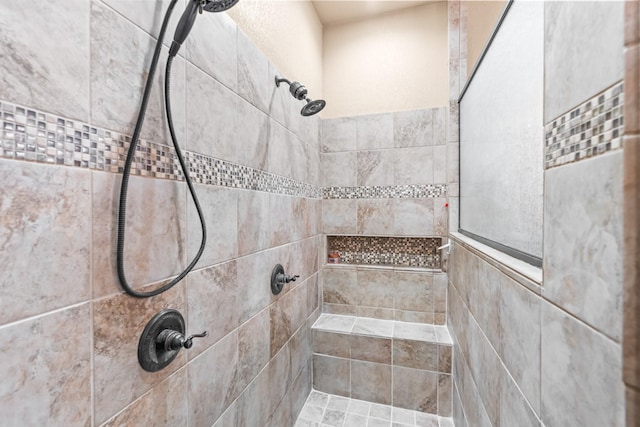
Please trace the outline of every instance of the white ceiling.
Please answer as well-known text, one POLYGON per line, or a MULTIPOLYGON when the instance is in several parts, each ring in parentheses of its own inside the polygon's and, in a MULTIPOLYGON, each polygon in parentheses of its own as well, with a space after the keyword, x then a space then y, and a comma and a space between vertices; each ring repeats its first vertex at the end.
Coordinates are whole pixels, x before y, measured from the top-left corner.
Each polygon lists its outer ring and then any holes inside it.
POLYGON ((378 0, 361 0, 357 1, 347 0, 313 0, 312 2, 319 18, 323 25, 329 25, 369 18, 373 16, 393 11, 435 2, 443 0, 411 0, 407 1, 401 0, 388 0, 384 1, 378 0))

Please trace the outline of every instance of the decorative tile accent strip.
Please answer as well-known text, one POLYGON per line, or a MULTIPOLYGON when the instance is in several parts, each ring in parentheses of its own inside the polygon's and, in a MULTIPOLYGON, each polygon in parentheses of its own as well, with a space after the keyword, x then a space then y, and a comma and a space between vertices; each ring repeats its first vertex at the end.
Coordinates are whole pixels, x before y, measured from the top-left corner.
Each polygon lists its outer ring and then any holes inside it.
MULTIPOLYGON (((82 122, 63 118, 6 102, 0 102, 0 123, 3 127, 0 142, 0 157, 19 160, 78 167, 115 173, 122 173, 131 138, 124 134, 97 128, 82 122)), ((185 151, 184 156, 190 170, 190 175, 195 183, 253 190, 310 198, 322 198, 322 191, 320 187, 238 164, 191 152, 185 151)), ((138 144, 131 174, 173 180, 184 180, 183 175, 174 148, 141 139, 138 144)))
POLYGON ((429 198, 446 197, 447 193, 447 184, 426 184, 424 185, 408 185, 386 186, 340 187, 325 187, 323 190, 323 199, 373 199, 396 198, 429 198))
MULTIPOLYGON (((109 172, 121 172, 126 158, 125 147, 129 145, 131 139, 126 135, 97 128, 82 122, 71 120, 4 102, 0 102, 0 121, 3 130, 0 148, 0 157, 20 160, 85 168, 109 172)), ((172 149, 163 145, 141 140, 138 146, 132 170, 134 174, 167 179, 182 180, 182 174, 172 149)))
POLYGON ((623 108, 624 100, 623 83, 620 82, 556 119, 546 125, 545 130, 545 169, 569 163, 587 158, 620 148, 622 144, 623 124, 623 108))
POLYGON ((417 267, 441 269, 440 256, 437 249, 441 244, 442 238, 381 237, 361 236, 327 236, 327 247, 330 252, 337 251, 340 256, 340 264, 356 264, 417 267))
POLYGON ((190 176, 195 183, 222 186, 275 193, 300 197, 317 198, 322 198, 322 189, 317 186, 252 168, 191 152, 186 152, 185 157, 190 169, 190 176))

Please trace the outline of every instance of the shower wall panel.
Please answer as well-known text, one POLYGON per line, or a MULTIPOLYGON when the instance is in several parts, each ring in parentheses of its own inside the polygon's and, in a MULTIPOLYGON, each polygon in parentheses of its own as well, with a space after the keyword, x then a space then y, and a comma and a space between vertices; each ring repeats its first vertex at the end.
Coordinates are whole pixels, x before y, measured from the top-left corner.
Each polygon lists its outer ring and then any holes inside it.
MULTIPOLYGON (((277 70, 225 14, 202 14, 173 65, 171 98, 177 134, 204 211, 208 232, 208 245, 195 270, 167 293, 140 301, 121 292, 115 269, 116 221, 122 169, 161 20, 169 1, 137 2, 115 0, 69 1, 55 0, 29 10, 7 3, 0 6, 0 124, 0 174, 3 184, 0 207, 0 262, 4 268, 0 286, 0 337, 11 345, 2 346, 4 387, 0 394, 0 415, 7 425, 117 426, 128 425, 281 427, 292 425, 311 387, 311 356, 310 327, 319 312, 318 270, 321 241, 320 118, 301 118, 298 103, 272 83, 277 70), (210 332, 161 372, 147 373, 137 363, 137 342, 148 320, 163 308, 176 308, 186 317, 187 333, 210 332), (271 269, 280 262, 289 274, 301 274, 276 297, 270 291, 271 269)), ((129 186, 125 264, 128 279, 136 289, 148 289, 180 272, 191 259, 201 242, 200 226, 170 140, 163 109, 164 47, 129 186)), ((186 2, 179 0, 168 32, 170 37, 186 2)))
POLYGON ((522 426, 623 426, 625 422, 625 398, 622 377, 622 221, 623 187, 621 137, 627 84, 636 83, 623 81, 623 2, 545 2, 545 111, 544 194, 543 265, 531 280, 513 270, 513 261, 498 260, 491 250, 456 234, 449 265, 449 326, 454 342, 454 419, 457 426, 517 425, 522 426), (589 30, 598 27, 597 34, 589 30))

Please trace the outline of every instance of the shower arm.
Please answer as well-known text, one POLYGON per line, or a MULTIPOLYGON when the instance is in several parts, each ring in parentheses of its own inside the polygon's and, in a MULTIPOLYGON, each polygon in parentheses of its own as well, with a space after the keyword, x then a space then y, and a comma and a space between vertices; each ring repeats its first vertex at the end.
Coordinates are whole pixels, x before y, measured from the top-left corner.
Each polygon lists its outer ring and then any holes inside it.
POLYGON ((280 83, 284 82, 291 86, 291 81, 285 78, 278 78, 276 75, 275 79, 276 87, 279 87, 280 85, 280 83))

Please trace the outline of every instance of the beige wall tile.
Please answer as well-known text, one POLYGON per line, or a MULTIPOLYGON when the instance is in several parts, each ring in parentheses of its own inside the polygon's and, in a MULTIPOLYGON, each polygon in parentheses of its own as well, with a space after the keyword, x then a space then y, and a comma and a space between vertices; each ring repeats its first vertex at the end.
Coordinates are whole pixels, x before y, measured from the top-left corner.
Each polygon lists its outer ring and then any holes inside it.
MULTIPOLYGON (((393 339, 393 362, 394 366, 400 366, 417 369, 426 370, 437 372, 439 367, 438 358, 438 345, 434 343, 402 339, 393 339)), ((397 385, 402 387, 402 383, 397 385)))
POLYGON ((616 152, 565 166, 551 169, 545 173, 544 234, 544 284, 543 295, 563 308, 618 341, 621 337, 622 275, 622 244, 623 234, 622 214, 619 207, 623 200, 622 152, 616 152))
MULTIPOLYGON (((124 258, 124 267, 127 280, 130 286, 135 289, 166 278, 178 273, 185 267, 187 229, 185 215, 186 186, 178 182, 143 178, 132 176, 129 182, 124 258), (154 215, 149 218, 149 209, 153 206, 154 215)), ((92 253, 93 267, 93 297, 112 295, 120 291, 120 284, 116 272, 116 250, 117 220, 119 203, 120 176, 101 172, 93 172, 92 207, 93 249, 92 253)))
MULTIPOLYGON (((184 315, 186 306, 184 285, 178 285, 158 296, 145 299, 135 299, 123 293, 93 302, 94 400, 94 415, 97 425, 105 421, 173 373, 185 364, 187 358, 186 351, 181 351, 173 362, 166 369, 153 373, 144 371, 138 362, 137 353, 140 334, 152 317, 165 308, 176 309, 184 315)), ((142 290, 148 291, 155 287, 152 285, 142 290)), ((196 339, 194 347, 199 345, 196 339)))
POLYGON ((350 361, 349 359, 331 357, 313 354, 313 383, 314 389, 327 393, 350 397, 351 393, 351 382, 350 378, 351 374, 350 361))
POLYGON ((366 361, 390 365, 392 360, 392 340, 390 339, 376 338, 367 336, 355 335, 350 336, 351 359, 366 361))
POLYGON ((389 365, 356 361, 351 361, 351 397, 356 399, 383 404, 391 404, 392 392, 392 383, 391 379, 392 373, 392 367, 389 365))
POLYGON ((3 345, 0 354, 5 362, 0 369, 3 386, 0 392, 0 411, 3 415, 3 423, 10 425, 43 425, 52 424, 70 426, 85 426, 91 423, 92 410, 91 391, 91 350, 90 307, 88 303, 78 306, 3 327, 0 331, 0 338, 11 345, 3 345))
POLYGON ((438 374, 433 372, 402 367, 393 367, 394 384, 399 384, 393 388, 393 406, 398 407, 430 413, 437 413, 437 400, 438 374))
POLYGON ((197 343, 188 354, 190 360, 228 334, 239 326, 237 263, 234 260, 226 263, 192 272, 186 279, 186 291, 188 306, 187 324, 189 325, 189 334, 208 331, 208 336, 198 340, 197 343))
POLYGON ((316 353, 345 358, 350 358, 350 345, 351 337, 347 334, 343 334, 335 332, 328 332, 317 330, 313 330, 313 352, 316 353))
POLYGON ((619 345, 550 304, 546 304, 542 306, 541 404, 541 419, 546 426, 565 423, 605 425, 624 425, 624 386, 620 375, 622 355, 619 345), (589 375, 579 374, 574 373, 589 373, 589 375))
POLYGON ((197 358, 187 365, 189 418, 189 426, 212 425, 234 401, 239 394, 238 385, 238 332, 233 332, 203 353, 197 358), (212 395, 218 398, 211 399, 212 395))
POLYGON ((3 276, 0 288, 0 325, 90 299, 91 259, 90 172, 75 169, 51 167, 20 162, 2 161, 0 176, 3 182, 2 203, 0 207, 0 262, 3 266, 3 276))
POLYGON ((107 421, 102 427, 115 427, 125 425, 155 425, 159 426, 182 425, 187 425, 188 410, 187 405, 187 394, 183 392, 187 387, 186 368, 183 367, 119 413, 107 421))

